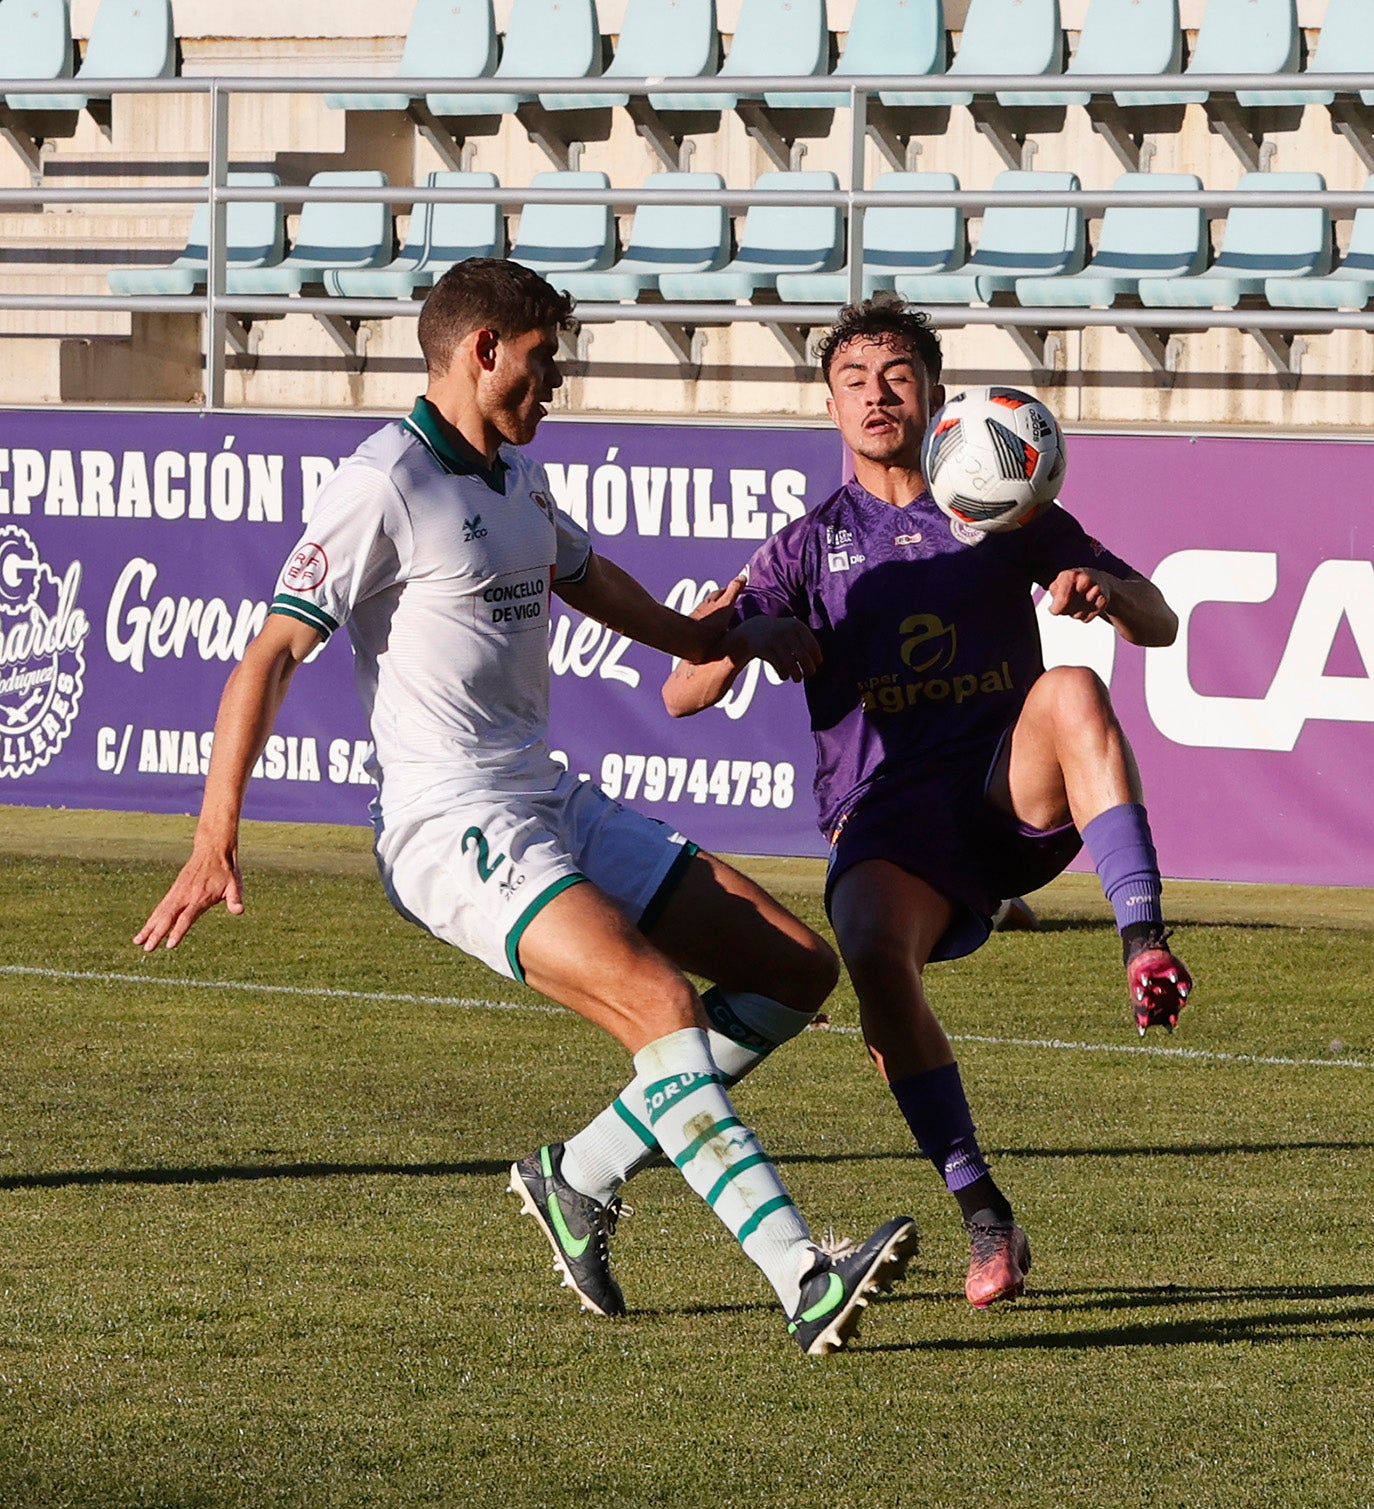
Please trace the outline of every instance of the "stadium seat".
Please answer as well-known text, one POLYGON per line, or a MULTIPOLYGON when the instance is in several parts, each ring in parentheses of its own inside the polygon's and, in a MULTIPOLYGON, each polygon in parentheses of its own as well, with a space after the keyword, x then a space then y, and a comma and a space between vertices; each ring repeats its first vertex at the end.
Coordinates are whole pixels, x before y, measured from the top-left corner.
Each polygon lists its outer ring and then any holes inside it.
MULTIPOLYGON (((1076 49, 1066 72, 1066 79, 1078 75, 1165 74, 1181 70, 1183 41, 1177 0, 1091 0, 1076 49)), ((1147 91, 1116 91, 1113 96, 1117 104, 1126 107, 1168 104, 1175 96, 1147 91)), ((1092 96, 1086 92, 1068 91, 1040 96, 1042 104, 1087 105, 1092 96)))
MULTIPOLYGON (((633 301, 645 289, 657 289, 662 274, 709 272, 722 267, 729 257, 729 215, 724 205, 644 204, 636 209, 623 258, 605 270, 551 274, 551 281, 581 301, 633 301)), ((651 176, 644 185, 645 189, 705 192, 723 190, 724 180, 716 173, 659 173, 651 176)))
MULTIPOLYGON (((601 43, 594 0, 514 0, 494 80, 510 78, 583 78, 600 72, 601 43)), ((521 104, 531 102, 536 96, 524 94, 429 95, 426 100, 436 115, 457 117, 513 114, 521 104)), ((586 108, 578 99, 571 107, 586 108)))
MULTIPOLYGON (((958 48, 947 72, 952 77, 962 74, 996 75, 1000 74, 1033 75, 1058 73, 1063 69, 1065 46, 1058 0, 970 0, 958 48)), ((968 91, 923 95, 918 102, 930 105, 969 105, 974 96, 968 91)), ((1043 96, 998 90, 995 98, 1004 106, 1043 105, 1043 96)))
MULTIPOLYGON (((510 253, 511 259, 544 274, 584 272, 608 268, 614 260, 616 243, 614 216, 610 204, 561 204, 533 203, 525 206, 520 217, 516 241, 510 253)), ((551 190, 609 189, 609 179, 604 173, 591 171, 575 172, 548 171, 534 175, 530 188, 551 190)))
MULTIPOLYGON (((176 40, 173 28, 171 0, 100 0, 76 79, 147 79, 172 76, 176 68, 176 40)), ((59 72, 35 72, 32 77, 70 77, 71 47, 67 4, 55 7, 46 0, 11 0, 3 7, 6 12, 28 11, 27 17, 14 17, 18 35, 7 34, 8 17, 0 28, 0 73, 29 77, 27 64, 58 56, 59 72), (65 37, 66 68, 60 66, 61 51, 56 44, 56 13, 59 9, 65 37), (18 42, 20 49, 11 56, 7 47, 18 42)), ((6 102, 16 110, 81 110, 90 103, 90 96, 79 94, 43 96, 9 95, 6 102)))
MULTIPOLYGON (((856 0, 845 45, 834 74, 837 80, 844 77, 894 75, 921 77, 945 72, 948 44, 944 21, 942 0, 931 0, 916 7, 910 0, 856 0)), ((886 90, 878 95, 883 104, 891 106, 920 105, 925 101, 923 95, 886 90)), ((849 105, 848 93, 812 96, 811 105, 838 108, 849 105)))
MULTIPOLYGON (((1237 205, 1228 214, 1220 250, 1213 265, 1194 275, 1141 279, 1137 289, 1142 303, 1152 307, 1235 308, 1246 295, 1262 295, 1268 279, 1303 277, 1328 273, 1331 263, 1331 222, 1325 208, 1301 209, 1237 205)), ((1245 173, 1237 187, 1244 193, 1287 192, 1321 192, 1326 183, 1319 173, 1245 173)))
MULTIPOLYGON (((628 0, 613 57, 603 76, 608 80, 620 78, 695 77, 714 75, 718 64, 720 47, 714 0, 675 0, 666 6, 662 0, 628 0)), ((603 108, 627 105, 630 96, 621 92, 589 95, 544 98, 546 108, 603 108)), ((649 95, 649 103, 657 110, 682 110, 694 108, 689 97, 649 95)))
MULTIPOLYGON (((1374 5, 1368 0, 1328 0, 1316 47, 1309 63, 1309 71, 1318 74, 1341 73, 1374 73, 1374 5)), ((1267 95, 1268 102, 1275 105, 1331 104, 1335 96, 1332 90, 1299 90, 1267 95)), ((1360 91, 1360 98, 1365 105, 1374 105, 1374 90, 1360 91)))
MULTIPOLYGON (((735 78, 824 75, 829 67, 829 37, 824 0, 742 0, 735 32, 718 76, 722 78, 735 78)), ((738 95, 716 94, 678 97, 677 109, 705 111, 731 110, 738 104, 738 95)), ((773 92, 763 95, 767 106, 786 108, 817 108, 814 97, 790 92, 773 92)))
MULTIPOLYGON (((11 78, 46 80, 71 78, 73 72, 73 49, 68 0, 31 0, 20 5, 9 0, 0 7, 0 72, 11 78)), ((9 94, 5 102, 14 110, 79 109, 79 100, 70 96, 9 94)))
MULTIPOLYGON (((497 65, 497 34, 490 0, 416 0, 401 59, 394 70, 397 77, 445 77, 474 79, 490 75, 497 65)), ((331 108, 350 110, 407 110, 413 97, 407 94, 374 93, 357 95, 326 95, 326 102, 331 108)))
MULTIPOLYGON (((209 204, 196 206, 183 252, 168 266, 149 268, 119 268, 107 274, 111 292, 122 295, 187 295, 205 284, 207 276, 207 251, 209 235, 209 204)), ((226 206, 226 263, 228 270, 256 268, 281 262, 283 251, 283 216, 280 202, 232 202, 226 206)), ((234 188, 277 187, 280 179, 273 172, 230 172, 226 183, 234 188)))
MULTIPOLYGON (((1294 0, 1208 0, 1193 52, 1186 67, 1186 74, 1272 74, 1296 71, 1301 43, 1294 0)), ((1154 96, 1155 102, 1173 104, 1206 103, 1207 91, 1161 91, 1154 96)), ((1237 103, 1244 107, 1274 104, 1273 95, 1254 91, 1238 91, 1237 103)))
MULTIPOLYGON (((961 209, 891 206, 868 207, 863 220, 863 297, 871 297, 875 291, 892 289, 899 274, 936 273, 962 262, 966 249, 964 217, 961 209)), ((788 273, 777 278, 777 293, 784 302, 815 303, 844 303, 848 297, 848 270, 830 272, 788 273)), ((894 172, 880 175, 871 186, 874 192, 958 191, 958 180, 953 174, 894 172)))
MULTIPOLYGON (((1142 276, 1170 277, 1195 274, 1205 266, 1208 253, 1207 217, 1201 208, 1133 208, 1127 205, 1111 205, 1105 211, 1095 253, 1081 273, 1060 276, 1019 278, 1014 289, 1019 303, 1030 306, 1109 307, 1121 296, 1134 293, 1142 276)), ((1198 191, 1203 187, 1200 178, 1189 174, 1128 173, 1116 179, 1113 192, 1198 191)))
MULTIPOLYGON (((718 271, 662 275, 659 287, 665 299, 687 301, 749 300, 756 290, 774 288, 781 274, 835 270, 842 264, 843 252, 839 209, 831 206, 775 206, 760 201, 747 210, 735 258, 718 271)), ((838 180, 832 172, 768 172, 760 175, 754 187, 764 196, 783 191, 838 190, 838 180)))
MULTIPOLYGON (((323 283, 324 273, 329 269, 379 267, 390 259, 393 248, 393 229, 390 208, 386 203, 347 203, 314 201, 303 204, 294 245, 285 259, 276 265, 229 269, 226 282, 227 292, 238 295, 286 295, 298 293, 305 284, 323 283)), ((387 185, 386 175, 380 171, 323 171, 310 178, 310 188, 380 188, 387 185)))
MULTIPOLYGON (((961 267, 938 273, 897 276, 895 290, 911 302, 938 304, 988 302, 993 293, 1013 290, 1021 278, 1047 278, 1081 271, 1085 259, 1085 236, 1081 210, 1063 205, 990 207, 985 209, 975 251, 961 267)), ((993 184, 994 190, 1050 193, 1080 190, 1077 174, 1012 170, 999 174, 993 184)))
MULTIPOLYGON (((505 226, 501 208, 493 203, 437 203, 414 204, 405 246, 392 262, 380 268, 329 269, 324 276, 325 289, 331 294, 355 297, 409 297, 416 289, 429 287, 452 264, 474 257, 501 256, 505 248, 505 226)), ((426 186, 441 189, 493 189, 499 187, 496 175, 485 172, 436 172, 427 175, 426 186)))
MULTIPOLYGON (((1356 212, 1346 253, 1338 265, 1325 275, 1267 278, 1263 290, 1267 301, 1273 307, 1319 309, 1364 309, 1374 295, 1374 210, 1362 209, 1356 212)), ((1364 184, 1365 192, 1374 192, 1374 174, 1364 184)))

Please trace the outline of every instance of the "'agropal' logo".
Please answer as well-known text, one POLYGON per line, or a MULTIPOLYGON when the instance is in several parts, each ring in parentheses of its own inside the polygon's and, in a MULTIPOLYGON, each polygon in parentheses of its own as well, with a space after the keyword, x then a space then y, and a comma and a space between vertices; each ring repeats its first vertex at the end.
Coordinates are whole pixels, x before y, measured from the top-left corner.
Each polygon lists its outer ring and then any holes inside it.
POLYGON ((78 712, 85 668, 83 649, 90 625, 84 612, 75 605, 83 572, 79 561, 72 562, 60 579, 41 558, 35 541, 23 528, 11 524, 0 526, 0 777, 19 777, 37 772, 58 754, 69 735, 78 712))

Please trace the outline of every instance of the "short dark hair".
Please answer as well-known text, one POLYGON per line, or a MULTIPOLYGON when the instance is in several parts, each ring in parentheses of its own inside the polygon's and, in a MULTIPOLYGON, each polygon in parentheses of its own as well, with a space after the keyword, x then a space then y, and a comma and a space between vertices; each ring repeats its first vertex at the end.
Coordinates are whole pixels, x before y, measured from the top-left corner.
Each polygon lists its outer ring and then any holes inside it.
POLYGON ((929 326, 929 316, 923 311, 912 308, 895 293, 879 293, 872 298, 844 307, 836 323, 821 342, 818 351, 822 375, 829 385, 831 365, 838 351, 853 340, 861 340, 905 345, 913 355, 921 360, 932 383, 939 383, 942 366, 942 354, 938 336, 929 326))
POLYGON ((418 337, 428 372, 439 375, 447 369, 456 346, 473 330, 489 328, 506 338, 551 326, 564 331, 575 328, 573 297, 556 289, 530 268, 504 258, 473 258, 454 264, 434 283, 418 318, 418 337))

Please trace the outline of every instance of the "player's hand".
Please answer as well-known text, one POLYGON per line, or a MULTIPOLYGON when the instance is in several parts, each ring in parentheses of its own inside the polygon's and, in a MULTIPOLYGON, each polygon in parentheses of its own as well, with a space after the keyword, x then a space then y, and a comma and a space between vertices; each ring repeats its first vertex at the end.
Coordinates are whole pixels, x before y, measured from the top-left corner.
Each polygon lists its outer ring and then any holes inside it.
POLYGON ((820 646, 810 628, 798 619, 790 617, 776 618, 760 615, 738 624, 727 638, 726 649, 741 665, 752 659, 761 659, 781 678, 799 682, 819 669, 823 660, 820 646))
POLYGON ((1058 574, 1048 587, 1049 611, 1056 616, 1067 616, 1086 623, 1108 613, 1112 592, 1111 575, 1086 568, 1069 568, 1058 574))
POLYGON ((723 638, 731 628, 734 604, 746 584, 742 577, 734 577, 721 587, 707 592, 688 616, 701 625, 699 652, 695 658, 698 664, 717 658, 723 638))
POLYGON ((242 880, 236 854, 196 850, 187 862, 171 887, 134 938, 134 943, 148 953, 163 943, 169 948, 175 948, 199 917, 222 901, 230 913, 241 914, 244 910, 242 880))

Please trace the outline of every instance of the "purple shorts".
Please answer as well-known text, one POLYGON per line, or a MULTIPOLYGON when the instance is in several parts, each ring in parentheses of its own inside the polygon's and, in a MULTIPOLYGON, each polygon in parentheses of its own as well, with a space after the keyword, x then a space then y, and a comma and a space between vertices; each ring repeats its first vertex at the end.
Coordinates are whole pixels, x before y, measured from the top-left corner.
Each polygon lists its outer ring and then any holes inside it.
POLYGON ((974 952, 991 933, 991 917, 1004 899, 1034 891, 1062 872, 1081 849, 1080 832, 1071 824, 1043 831, 1030 828, 989 803, 985 793, 1002 746, 1000 740, 988 758, 946 762, 880 776, 837 823, 832 838, 826 882, 827 909, 836 880, 852 865, 868 859, 885 859, 923 880, 953 904, 954 916, 932 954, 932 959, 954 959, 974 952))

